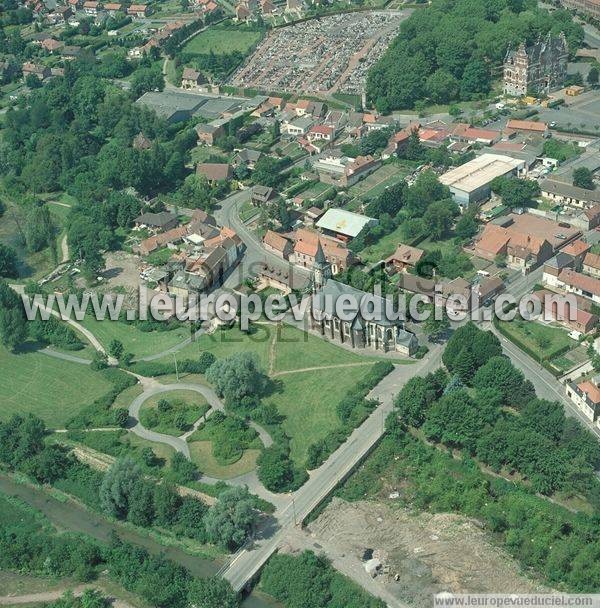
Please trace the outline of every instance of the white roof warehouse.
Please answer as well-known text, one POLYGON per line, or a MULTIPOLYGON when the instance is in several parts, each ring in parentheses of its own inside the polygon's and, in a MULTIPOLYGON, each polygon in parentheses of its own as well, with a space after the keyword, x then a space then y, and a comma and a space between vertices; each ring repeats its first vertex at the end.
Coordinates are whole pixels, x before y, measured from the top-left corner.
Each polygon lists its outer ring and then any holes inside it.
POLYGON ((466 163, 447 172, 440 177, 440 182, 449 187, 456 202, 462 206, 467 206, 471 203, 480 201, 489 197, 491 191, 490 184, 495 178, 512 174, 518 175, 525 167, 524 161, 501 155, 486 153, 466 163))

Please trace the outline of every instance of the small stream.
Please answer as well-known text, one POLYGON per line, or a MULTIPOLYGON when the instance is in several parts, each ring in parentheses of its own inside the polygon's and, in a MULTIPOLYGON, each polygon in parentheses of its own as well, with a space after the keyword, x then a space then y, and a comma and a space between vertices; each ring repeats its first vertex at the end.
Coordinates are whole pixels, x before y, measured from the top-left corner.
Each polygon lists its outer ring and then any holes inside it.
MULTIPOLYGON (((70 500, 64 503, 57 500, 43 490, 16 483, 0 473, 0 491, 9 495, 16 496, 44 514, 57 528, 86 534, 103 543, 108 543, 114 531, 125 541, 144 548, 153 554, 162 554, 167 558, 183 566, 191 572, 193 576, 200 578, 214 575, 222 564, 209 560, 192 556, 177 548, 163 546, 151 539, 110 521, 70 500)), ((282 606, 270 597, 258 592, 253 592, 242 604, 243 608, 277 608, 282 606)))

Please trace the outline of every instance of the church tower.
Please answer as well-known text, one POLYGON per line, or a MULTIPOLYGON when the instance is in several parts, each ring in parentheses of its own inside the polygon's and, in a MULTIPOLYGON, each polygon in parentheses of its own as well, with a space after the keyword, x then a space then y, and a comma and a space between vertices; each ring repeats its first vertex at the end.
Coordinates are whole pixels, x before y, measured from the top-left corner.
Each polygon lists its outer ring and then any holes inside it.
POLYGON ((332 277, 332 273, 331 264, 326 259, 320 240, 318 238, 317 250, 315 256, 315 260, 312 271, 312 280, 313 290, 318 291, 322 289, 327 281, 332 277))

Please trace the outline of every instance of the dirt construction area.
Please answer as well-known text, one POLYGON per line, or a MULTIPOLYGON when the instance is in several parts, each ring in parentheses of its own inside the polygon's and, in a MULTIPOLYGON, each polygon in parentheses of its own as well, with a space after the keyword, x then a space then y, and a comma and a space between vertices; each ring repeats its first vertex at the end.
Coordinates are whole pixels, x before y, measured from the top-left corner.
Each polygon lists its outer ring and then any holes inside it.
POLYGON ((382 564, 371 583, 381 588, 381 597, 394 598, 397 606, 414 606, 431 608, 433 594, 442 592, 461 593, 525 593, 548 592, 548 588, 527 578, 518 565, 507 553, 493 544, 487 532, 481 529, 476 521, 454 514, 413 513, 398 506, 366 501, 351 503, 335 498, 318 519, 306 528, 315 543, 307 547, 318 553, 321 545, 337 568, 348 574, 360 570, 366 575, 366 559, 378 559, 382 564))

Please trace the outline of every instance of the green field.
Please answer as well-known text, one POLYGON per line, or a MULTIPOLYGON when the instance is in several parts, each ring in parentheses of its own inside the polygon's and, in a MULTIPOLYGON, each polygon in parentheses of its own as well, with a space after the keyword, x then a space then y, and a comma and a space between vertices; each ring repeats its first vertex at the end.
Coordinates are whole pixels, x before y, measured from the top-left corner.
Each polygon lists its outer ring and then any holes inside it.
POLYGON ((183 49, 182 53, 201 54, 208 54, 212 52, 217 55, 231 53, 236 51, 245 54, 249 52, 255 44, 259 42, 262 36, 261 32, 249 30, 244 28, 226 27, 216 26, 201 32, 186 43, 183 49))
POLYGON ((278 391, 264 401, 275 404, 280 414, 284 416, 283 428, 291 439, 291 458, 301 466, 304 466, 308 445, 325 436, 330 431, 340 427, 340 422, 336 412, 336 406, 345 394, 369 372, 370 366, 366 365, 341 370, 337 369, 294 373, 277 377, 278 391))
POLYGON ((93 371, 87 366, 58 359, 36 352, 28 352, 21 354, 12 354, 0 347, 0 395, 0 418, 5 419, 16 413, 32 413, 43 419, 49 427, 62 428, 67 420, 110 389, 112 385, 99 373, 93 371))
POLYGON ((374 263, 389 257, 396 249, 399 244, 404 242, 402 226, 400 224, 394 231, 387 235, 386 235, 374 244, 367 247, 360 252, 360 258, 367 263, 374 263))
POLYGON ((256 466, 256 461, 260 453, 260 449, 250 449, 244 451, 242 457, 233 464, 225 465, 220 464, 213 454, 212 441, 194 441, 189 444, 190 453, 192 461, 196 464, 202 473, 210 477, 226 480, 243 475, 255 470, 256 466))
POLYGON ((510 338, 514 338, 517 344, 520 342, 536 354, 539 360, 547 360, 558 356, 566 347, 573 348, 578 344, 568 336, 568 332, 564 329, 556 326, 546 325, 533 321, 515 320, 511 322, 505 321, 499 323, 503 332, 510 338))
POLYGON ((410 173, 410 168, 404 165, 397 163, 386 163, 374 172, 348 189, 348 193, 353 197, 359 197, 367 199, 376 197, 383 192, 386 188, 399 182, 410 173))
POLYGON ((133 325, 118 321, 105 320, 101 321, 96 320, 92 315, 87 314, 81 324, 92 332, 106 349, 113 339, 122 341, 126 352, 130 352, 136 357, 141 357, 164 351, 180 343, 189 337, 190 332, 188 327, 181 327, 168 331, 162 331, 142 332, 133 325))

